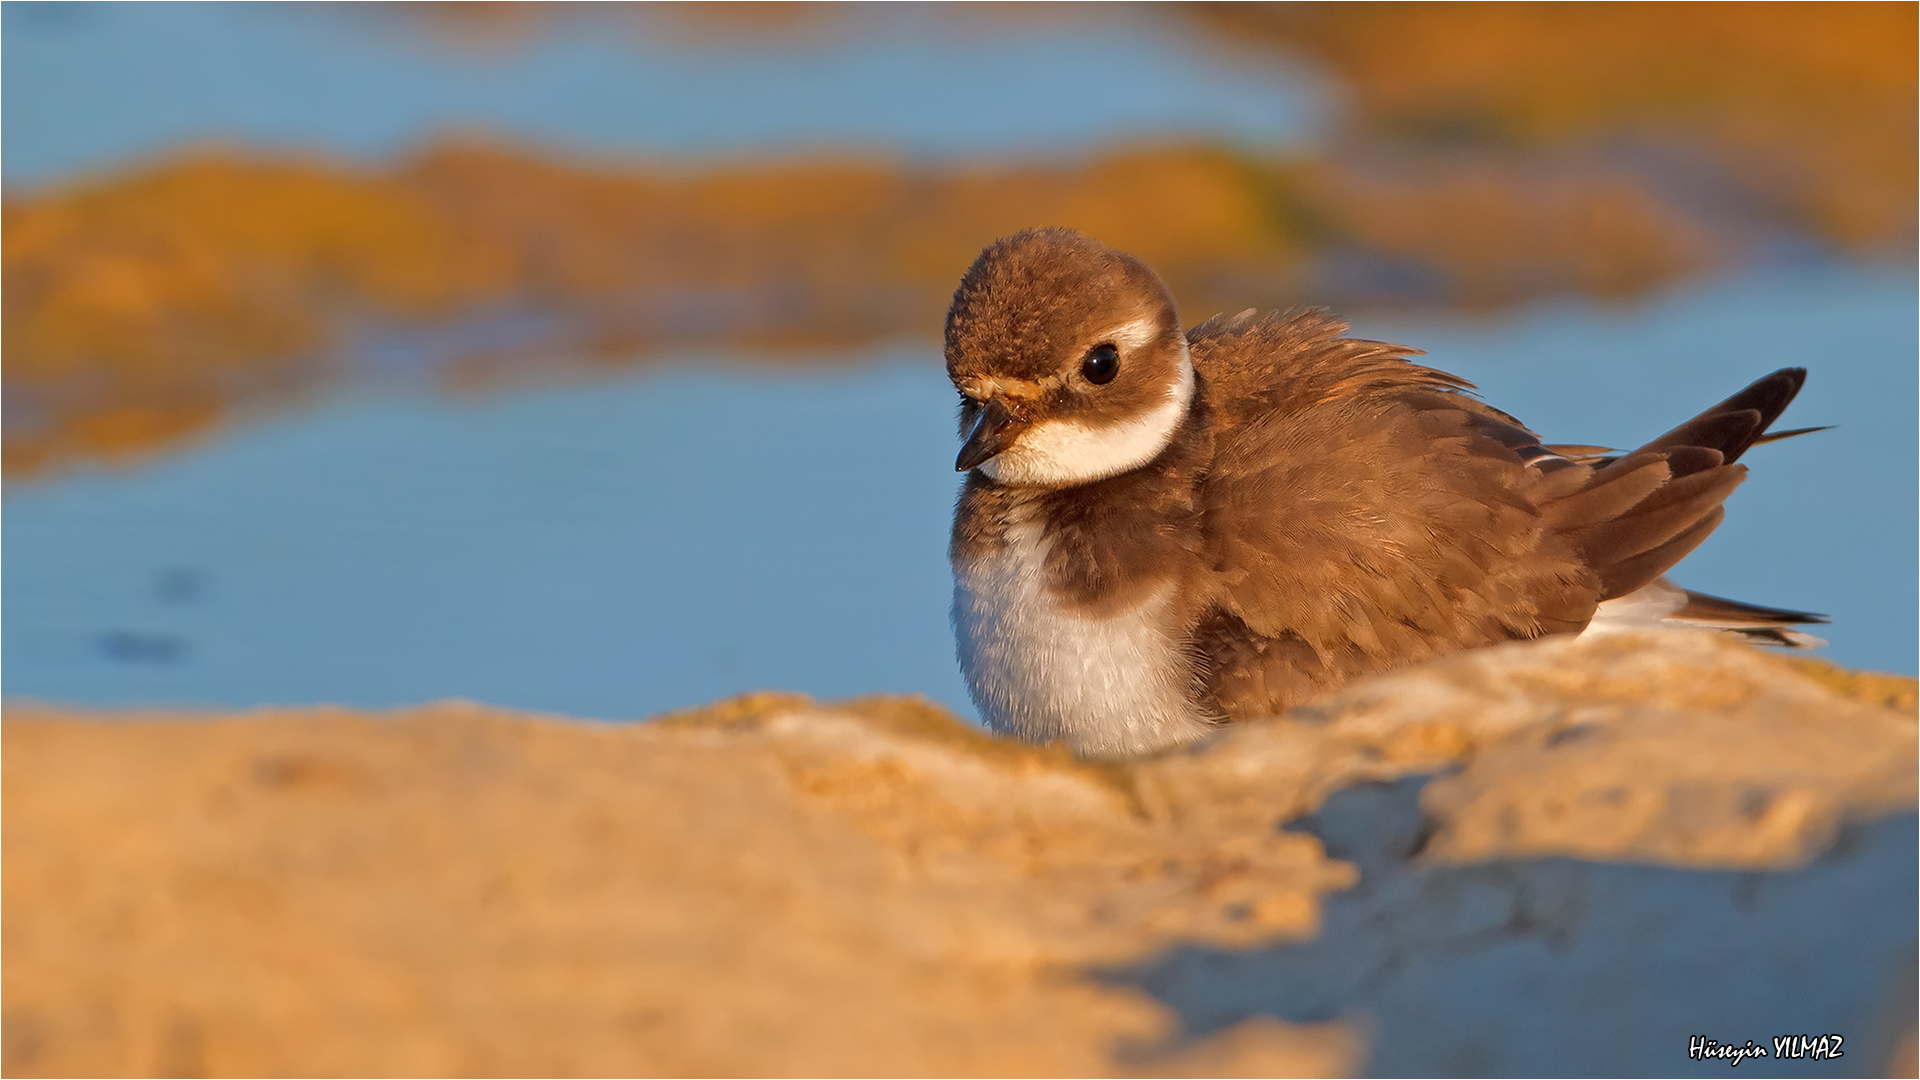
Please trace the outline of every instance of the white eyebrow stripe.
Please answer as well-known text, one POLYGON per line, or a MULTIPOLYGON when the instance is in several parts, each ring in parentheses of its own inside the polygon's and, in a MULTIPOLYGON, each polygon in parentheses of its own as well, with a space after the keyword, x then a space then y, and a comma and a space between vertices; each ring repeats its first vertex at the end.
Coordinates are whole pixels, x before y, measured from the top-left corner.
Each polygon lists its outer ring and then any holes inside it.
POLYGON ((1111 342, 1124 351, 1137 349, 1154 341, 1159 334, 1159 319, 1153 315, 1145 315, 1114 328, 1103 334, 1097 336, 1096 342, 1111 342))

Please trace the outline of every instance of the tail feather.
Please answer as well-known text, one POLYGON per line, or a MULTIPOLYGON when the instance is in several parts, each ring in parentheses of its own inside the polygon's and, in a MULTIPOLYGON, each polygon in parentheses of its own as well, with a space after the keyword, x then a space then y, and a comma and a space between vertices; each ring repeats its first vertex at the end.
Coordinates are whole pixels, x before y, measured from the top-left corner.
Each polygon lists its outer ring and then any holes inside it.
POLYGON ((1677 627, 1736 634, 1753 643, 1796 648, 1823 647, 1827 642, 1793 627, 1829 622, 1826 615, 1757 605, 1682 589, 1664 578, 1658 578, 1629 593, 1601 604, 1587 628, 1587 633, 1602 634, 1637 628, 1677 627))
POLYGON ((1734 463, 1752 445, 1819 429, 1800 429, 1769 436, 1767 431, 1796 396, 1806 379, 1805 368, 1787 368, 1770 374, 1629 454, 1612 454, 1599 447, 1567 447, 1565 456, 1590 470, 1590 480, 1555 500, 1549 518, 1578 548, 1602 585, 1602 600, 1621 598, 1656 580, 1702 542, 1724 517, 1723 501, 1745 476, 1746 468, 1734 463))
MULTIPOLYGON (((1584 442, 1550 442, 1541 449, 1567 459, 1578 465, 1591 465, 1597 469, 1604 469, 1627 454, 1617 446, 1593 446, 1584 442)), ((1834 430, 1835 425, 1820 425, 1820 427, 1799 427, 1789 430, 1769 430, 1755 437, 1749 449, 1789 438, 1795 438, 1821 430, 1834 430)))
POLYGON ((1756 438, 1752 445, 1761 445, 1818 432, 1831 430, 1837 425, 1824 425, 1773 432, 1769 431, 1756 438))
POLYGON ((1797 648, 1821 647, 1828 643, 1823 639, 1791 628, 1796 626, 1829 623, 1827 615, 1761 606, 1684 589, 1685 604, 1666 618, 1672 621, 1735 633, 1758 643, 1797 648))
POLYGON ((1829 617, 1823 614, 1768 607, 1715 596, 1691 590, 1682 590, 1685 597, 1684 605, 1671 614, 1670 618, 1713 624, 1723 628, 1732 629, 1829 623, 1829 617))
POLYGON ((1641 451, 1660 451, 1682 446, 1703 446, 1721 451, 1728 463, 1735 462, 1779 417, 1804 385, 1807 370, 1801 368, 1785 368, 1763 377, 1722 402, 1642 447, 1641 451))

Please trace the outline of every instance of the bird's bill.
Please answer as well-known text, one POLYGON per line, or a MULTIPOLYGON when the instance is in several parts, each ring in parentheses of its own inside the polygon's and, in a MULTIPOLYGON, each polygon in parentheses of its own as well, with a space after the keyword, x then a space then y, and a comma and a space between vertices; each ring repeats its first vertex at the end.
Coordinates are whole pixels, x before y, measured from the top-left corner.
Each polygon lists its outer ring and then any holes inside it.
POLYGON ((979 416, 956 460, 956 471, 965 472, 973 469, 1012 447, 1028 423, 996 396, 989 399, 982 405, 979 416))

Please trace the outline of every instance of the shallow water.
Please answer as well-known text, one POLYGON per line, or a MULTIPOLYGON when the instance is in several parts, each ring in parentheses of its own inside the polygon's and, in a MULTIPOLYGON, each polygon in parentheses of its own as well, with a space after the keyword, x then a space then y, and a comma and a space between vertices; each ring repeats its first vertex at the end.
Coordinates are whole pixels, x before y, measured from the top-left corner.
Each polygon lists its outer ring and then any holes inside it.
MULTIPOLYGON (((714 365, 712 358, 601 382, 454 400, 418 392, 365 390, 132 469, 6 487, 4 660, 7 694, 98 704, 187 703, 235 706, 330 701, 375 708, 450 696, 587 716, 634 717, 755 688, 789 688, 827 697, 917 691, 971 714, 952 658, 945 539, 954 494, 952 397, 933 345, 911 342, 814 375, 714 365)), ((1916 286, 1911 272, 1814 266, 1720 280, 1630 309, 1569 301, 1491 321, 1360 319, 1355 332, 1426 347, 1434 363, 1479 381, 1489 399, 1557 440, 1630 444, 1654 435, 1771 369, 1801 363, 1813 374, 1785 423, 1841 427, 1753 452, 1753 479, 1731 499, 1728 523, 1675 575, 1684 585, 1758 602, 1832 612, 1832 660, 1911 674, 1915 669, 1916 436, 1916 286)))
POLYGON ((706 160, 718 155, 852 151, 936 159, 1077 155, 1118 140, 1223 139, 1279 148, 1312 139, 1326 126, 1330 90, 1301 65, 1264 53, 1242 56, 1176 22, 1100 6, 997 20, 913 5, 864 5, 846 25, 816 33, 692 36, 645 8, 622 19, 582 17, 551 20, 501 43, 458 46, 420 25, 343 6, 291 4, 8 4, 4 8, 4 178, 8 185, 35 184, 120 165, 186 144, 212 141, 384 160, 437 133, 478 131, 578 153, 632 154, 706 160))

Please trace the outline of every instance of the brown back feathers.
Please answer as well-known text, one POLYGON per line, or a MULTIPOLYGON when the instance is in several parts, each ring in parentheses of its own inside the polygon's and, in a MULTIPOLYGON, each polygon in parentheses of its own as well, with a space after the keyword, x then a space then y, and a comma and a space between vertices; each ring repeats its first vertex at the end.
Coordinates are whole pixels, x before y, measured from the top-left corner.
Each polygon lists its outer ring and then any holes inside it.
POLYGON ((1656 579, 1708 536, 1724 515, 1720 505, 1746 473, 1734 460, 1763 435, 1798 390, 1804 371, 1777 372, 1629 455, 1572 461, 1553 452, 1519 422, 1471 397, 1465 380, 1407 361, 1413 349, 1340 337, 1347 327, 1322 312, 1308 312, 1279 320, 1212 320, 1190 332, 1193 361, 1206 386, 1215 454, 1202 488, 1207 553, 1219 599, 1200 628, 1205 650, 1214 656, 1210 689, 1228 716, 1267 714, 1364 673, 1499 641, 1581 630, 1602 601, 1626 595, 1656 579))

